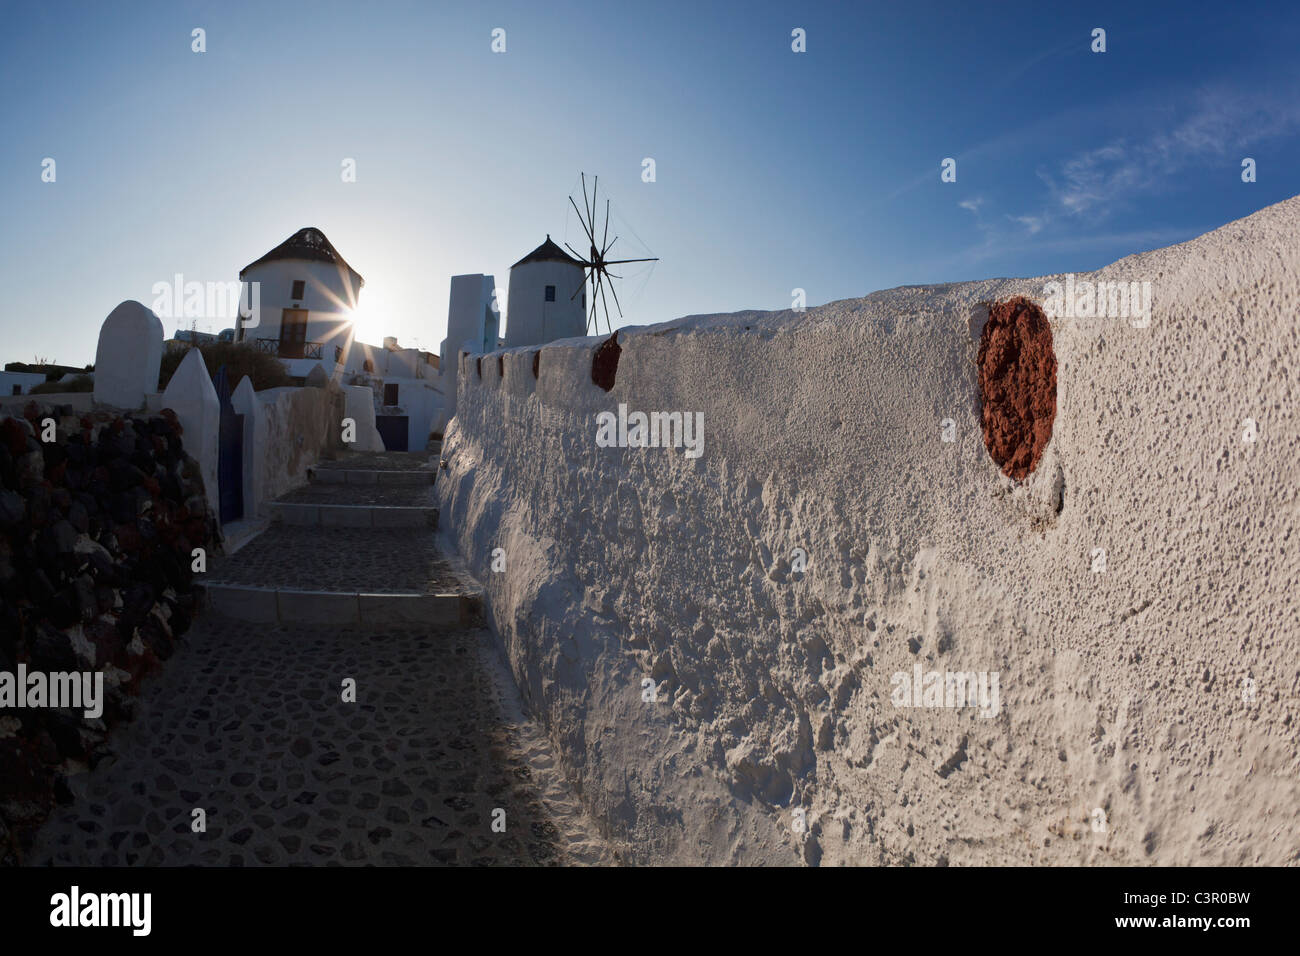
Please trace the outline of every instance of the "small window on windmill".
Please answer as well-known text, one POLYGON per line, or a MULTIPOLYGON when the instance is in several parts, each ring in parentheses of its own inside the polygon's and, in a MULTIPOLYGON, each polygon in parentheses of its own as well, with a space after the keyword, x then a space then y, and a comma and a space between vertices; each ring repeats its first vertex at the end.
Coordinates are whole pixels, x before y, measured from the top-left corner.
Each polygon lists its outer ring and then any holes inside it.
POLYGON ((545 301, 550 302, 554 302, 556 298, 556 287, 553 285, 547 285, 545 288, 545 301))
POLYGON ((395 406, 399 404, 398 398, 399 390, 398 384, 385 384, 384 389, 384 404, 387 406, 395 406))
POLYGON ((305 280, 293 280, 292 287, 291 298, 295 300, 300 300, 304 297, 305 284, 305 280))

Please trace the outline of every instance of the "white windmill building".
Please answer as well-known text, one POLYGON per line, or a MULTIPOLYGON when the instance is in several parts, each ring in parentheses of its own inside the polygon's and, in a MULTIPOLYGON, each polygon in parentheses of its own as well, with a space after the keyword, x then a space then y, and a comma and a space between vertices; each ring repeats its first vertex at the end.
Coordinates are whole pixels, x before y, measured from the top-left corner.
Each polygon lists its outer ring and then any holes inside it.
POLYGON ((241 282, 259 284, 258 298, 244 301, 260 301, 259 315, 252 319, 239 319, 234 338, 281 358, 291 376, 301 381, 318 365, 331 377, 339 366, 346 364, 353 345, 353 316, 364 280, 342 257, 319 229, 307 226, 239 272, 241 282))
POLYGON ((537 345, 560 339, 585 336, 587 332, 586 308, 587 304, 584 265, 553 242, 548 233, 545 242, 511 267, 507 303, 506 347, 537 345))

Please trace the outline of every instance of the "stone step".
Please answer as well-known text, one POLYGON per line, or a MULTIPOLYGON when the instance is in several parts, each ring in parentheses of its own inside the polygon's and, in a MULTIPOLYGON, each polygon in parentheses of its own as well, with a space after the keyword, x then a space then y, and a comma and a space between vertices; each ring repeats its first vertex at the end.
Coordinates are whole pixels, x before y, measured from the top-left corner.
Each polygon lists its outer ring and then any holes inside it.
POLYGON ((279 497, 277 502, 301 504, 406 507, 434 507, 437 503, 432 484, 426 481, 421 483, 371 485, 363 486, 340 484, 309 484, 279 497))
POLYGON ((478 592, 481 588, 459 563, 459 557, 441 552, 432 533, 412 533, 409 529, 341 526, 327 529, 282 523, 274 524, 234 555, 210 559, 207 573, 195 576, 196 584, 229 585, 275 590, 299 590, 371 594, 386 593, 431 595, 478 592))
MULTIPOLYGON (((437 527, 438 512, 432 484, 425 480, 413 483, 377 483, 362 485, 331 483, 311 484, 285 495, 268 505, 268 513, 273 521, 284 524, 335 527, 384 528, 437 527)), ((348 474, 338 470, 321 474, 348 474)), ((374 472, 374 474, 387 475, 400 472, 374 472)))
POLYGON ((369 626, 422 625, 432 629, 455 629, 480 625, 483 619, 481 594, 474 592, 465 593, 365 592, 314 590, 284 587, 264 587, 233 583, 205 582, 198 587, 204 607, 222 616, 245 622, 267 624, 365 625, 369 626))
POLYGON ((437 528, 439 509, 429 506, 379 506, 275 501, 268 504, 271 521, 288 525, 357 528, 411 528, 418 527, 433 530, 437 528))
POLYGON ((246 517, 236 521, 227 523, 222 526, 222 553, 226 555, 233 555, 267 529, 270 523, 268 518, 246 517))
POLYGON ((437 471, 433 468, 423 468, 410 470, 347 468, 314 466, 308 469, 309 480, 314 484, 349 485, 357 486, 427 484, 433 483, 436 478, 437 471))

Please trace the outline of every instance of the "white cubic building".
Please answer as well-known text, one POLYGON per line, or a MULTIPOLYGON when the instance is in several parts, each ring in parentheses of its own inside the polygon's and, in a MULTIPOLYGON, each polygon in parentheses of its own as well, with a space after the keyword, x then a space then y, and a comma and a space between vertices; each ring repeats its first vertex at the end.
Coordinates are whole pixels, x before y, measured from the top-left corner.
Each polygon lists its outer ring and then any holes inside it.
POLYGON ((494 308, 495 279, 493 275, 471 274, 451 277, 447 334, 440 347, 440 368, 445 370, 457 364, 460 352, 482 353, 494 350, 497 346, 499 331, 499 314, 494 308))
POLYGON ((39 373, 0 371, 0 396, 14 396, 28 394, 32 388, 45 382, 46 375, 39 373))
POLYGON ((495 280, 493 275, 469 274, 452 277, 450 289, 447 334, 440 347, 440 389, 443 401, 441 413, 434 425, 435 430, 442 431, 456 411, 457 379, 460 352, 481 353, 496 350, 498 343, 500 315, 494 307, 495 280))
POLYGON ((376 426, 387 451, 421 451, 425 449, 432 431, 440 429, 445 420, 438 356, 424 350, 400 347, 395 337, 385 337, 382 348, 355 341, 347 365, 346 384, 367 385, 373 392, 376 426))

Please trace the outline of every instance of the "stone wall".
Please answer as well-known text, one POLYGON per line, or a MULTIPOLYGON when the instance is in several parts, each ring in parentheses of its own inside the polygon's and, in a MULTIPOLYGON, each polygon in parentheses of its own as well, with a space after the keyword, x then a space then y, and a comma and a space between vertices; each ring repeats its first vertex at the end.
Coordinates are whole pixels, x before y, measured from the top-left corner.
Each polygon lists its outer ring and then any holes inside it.
POLYGON ((1043 305, 1052 277, 902 288, 795 313, 736 313, 618 331, 617 346, 588 338, 461 359, 458 400, 438 481, 441 526, 485 588, 486 609, 528 704, 542 720, 587 808, 634 861, 941 864, 1282 864, 1298 858, 1295 665, 1300 653, 1294 596, 1300 588, 1294 401, 1300 352, 1300 198, 1181 245, 1135 256, 1068 280, 1152 283, 1150 319, 1052 317, 1056 394, 1049 439, 1024 482, 1008 477, 984 447, 978 357, 991 305, 1022 296, 1043 305), (703 414, 702 455, 664 447, 599 447, 597 415, 631 411, 703 414), (1000 678, 996 707, 953 706, 899 694, 954 672, 1000 678))
POLYGON ((103 672, 105 697, 102 716, 88 720, 81 711, 28 708, 0 709, 0 861, 15 862, 26 837, 55 800, 69 795, 68 778, 103 758, 110 726, 130 716, 141 679, 171 655, 175 640, 187 630, 194 608, 190 577, 193 548, 211 549, 215 527, 196 462, 186 455, 180 428, 169 410, 155 417, 127 416, 104 410, 79 414, 71 406, 28 403, 18 416, 0 418, 0 672, 14 674, 21 663, 31 672, 103 672), (57 422, 55 441, 41 441, 47 418, 57 422))

